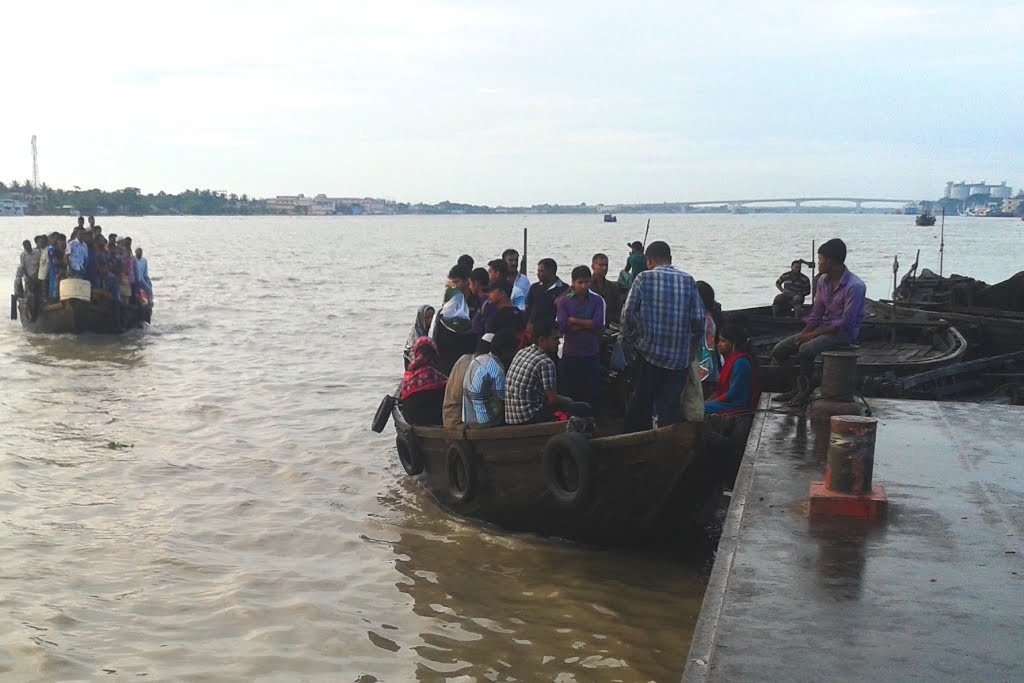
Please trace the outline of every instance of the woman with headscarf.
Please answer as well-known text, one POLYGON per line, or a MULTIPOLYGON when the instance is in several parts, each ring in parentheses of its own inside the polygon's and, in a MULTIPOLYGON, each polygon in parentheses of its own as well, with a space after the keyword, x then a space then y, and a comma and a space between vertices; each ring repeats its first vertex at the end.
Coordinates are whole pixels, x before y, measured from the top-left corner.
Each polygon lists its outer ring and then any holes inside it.
POLYGON ((715 293, 710 284, 704 281, 698 281, 695 285, 704 305, 705 313, 705 321, 703 338, 699 346, 699 377, 705 389, 705 396, 708 389, 717 385, 722 363, 718 348, 718 331, 722 323, 721 306, 715 300, 715 293))
POLYGON ((405 368, 407 369, 413 357, 413 348, 416 342, 419 338, 429 336, 429 332, 435 312, 434 307, 429 305, 421 305, 417 312, 415 322, 411 329, 406 342, 403 355, 405 368))
POLYGON ((719 376, 717 388, 705 403, 705 414, 733 414, 753 411, 756 407, 759 395, 758 369, 756 360, 751 352, 749 337, 745 329, 733 324, 728 324, 719 333, 719 350, 726 360, 719 376))
POLYGON ((438 351, 434 342, 428 337, 421 337, 413 344, 413 358, 403 376, 399 397, 399 406, 403 415, 408 423, 414 425, 440 425, 442 421, 442 406, 448 377, 437 368, 438 358, 438 351))

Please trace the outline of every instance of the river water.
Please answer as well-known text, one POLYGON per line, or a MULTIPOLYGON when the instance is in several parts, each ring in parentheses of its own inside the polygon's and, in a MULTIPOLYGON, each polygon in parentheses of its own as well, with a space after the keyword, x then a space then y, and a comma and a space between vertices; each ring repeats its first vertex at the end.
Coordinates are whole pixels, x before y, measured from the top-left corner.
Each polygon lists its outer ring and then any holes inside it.
MULTIPOLYGON (((29 336, 16 321, 0 324, 0 515, 0 678, 19 681, 146 677, 150 680, 497 681, 677 681, 700 605, 709 555, 597 550, 486 529, 447 515, 405 478, 395 456, 393 433, 372 434, 368 424, 380 398, 399 379, 401 349, 418 303, 438 303, 446 270, 463 251, 484 261, 521 242, 523 227, 530 228, 529 262, 554 256, 563 275, 598 250, 610 254, 613 270, 623 265, 627 241, 643 238, 644 219, 624 215, 613 225, 592 216, 457 216, 333 218, 104 218, 105 231, 131 235, 149 256, 157 300, 153 327, 117 338, 29 336)), ((851 247, 848 265, 868 282, 869 297, 889 294, 894 252, 905 269, 921 247, 922 266, 937 267, 939 228, 915 228, 909 216, 801 215, 655 215, 649 237, 670 242, 678 265, 714 285, 726 309, 770 302, 774 280, 795 256, 810 257, 811 241, 842 235, 851 247)), ((947 219, 945 268, 995 282, 1019 270, 1024 223, 1013 219, 947 219)), ((0 218, 11 283, 21 239, 56 229, 71 232, 67 218, 0 218)))

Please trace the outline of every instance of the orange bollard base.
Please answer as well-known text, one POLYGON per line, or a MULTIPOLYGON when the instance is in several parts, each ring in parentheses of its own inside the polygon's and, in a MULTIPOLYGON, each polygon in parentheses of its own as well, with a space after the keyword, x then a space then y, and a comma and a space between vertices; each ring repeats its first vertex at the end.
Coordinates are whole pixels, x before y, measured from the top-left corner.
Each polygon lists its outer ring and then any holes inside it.
POLYGON ((813 518, 820 517, 848 517, 875 520, 885 517, 887 510, 887 499, 884 488, 879 485, 874 485, 870 494, 855 495, 835 492, 827 489, 824 482, 811 482, 808 503, 808 515, 813 518))

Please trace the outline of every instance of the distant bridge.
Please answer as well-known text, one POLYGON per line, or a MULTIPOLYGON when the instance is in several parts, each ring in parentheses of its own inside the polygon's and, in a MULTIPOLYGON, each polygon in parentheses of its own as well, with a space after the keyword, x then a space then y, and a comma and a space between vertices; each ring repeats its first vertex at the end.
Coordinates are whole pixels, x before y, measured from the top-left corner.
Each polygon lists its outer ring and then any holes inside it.
POLYGON ((793 197, 717 200, 693 201, 678 202, 684 211, 697 206, 727 206, 732 211, 736 211, 741 207, 752 204, 759 204, 792 203, 799 210, 804 203, 815 202, 846 202, 854 204, 858 210, 866 203, 897 204, 901 205, 916 202, 916 200, 906 199, 867 197, 848 197, 822 196, 820 197, 793 197))

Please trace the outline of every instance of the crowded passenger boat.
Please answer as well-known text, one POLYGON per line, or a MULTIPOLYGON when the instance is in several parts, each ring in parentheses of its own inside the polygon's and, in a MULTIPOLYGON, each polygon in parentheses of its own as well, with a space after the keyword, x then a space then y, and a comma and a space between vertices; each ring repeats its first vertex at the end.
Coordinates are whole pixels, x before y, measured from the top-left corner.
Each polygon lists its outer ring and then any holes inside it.
POLYGON ((153 303, 153 288, 147 260, 141 247, 134 247, 131 236, 104 235, 102 227, 89 215, 87 227, 81 215, 69 238, 58 230, 23 242, 12 295, 11 319, 20 316, 23 326, 34 331, 57 333, 74 333, 83 332, 116 333, 150 322, 153 303))
MULTIPOLYGON (((400 462, 445 505, 460 513, 507 527, 593 542, 633 542, 686 520, 699 521, 735 468, 760 399, 762 367, 744 318, 726 318, 711 286, 674 265, 670 245, 659 240, 646 245, 635 241, 616 282, 608 279, 609 256, 599 253, 561 280, 555 259, 539 259, 534 283, 527 281, 514 248, 479 268, 468 254, 451 267, 440 306, 420 305, 405 346, 406 370, 397 392, 383 401, 372 426, 378 432, 394 417, 400 462)), ((770 363, 790 369, 791 383, 782 399, 789 407, 806 405, 814 386, 814 359, 824 351, 856 345, 865 315, 865 285, 846 266, 846 244, 835 238, 818 248, 816 295, 802 327, 783 336, 772 347, 770 363)), ((793 322, 811 287, 796 261, 777 283, 779 291, 772 313, 793 322)))

